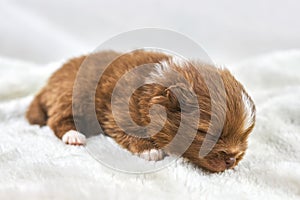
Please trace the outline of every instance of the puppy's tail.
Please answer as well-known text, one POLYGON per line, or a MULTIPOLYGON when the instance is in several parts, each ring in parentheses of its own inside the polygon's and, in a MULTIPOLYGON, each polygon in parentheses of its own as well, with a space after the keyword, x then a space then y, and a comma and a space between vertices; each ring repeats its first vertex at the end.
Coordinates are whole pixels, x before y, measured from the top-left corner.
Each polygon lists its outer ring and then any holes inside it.
POLYGON ((30 124, 37 124, 41 126, 42 126, 46 125, 48 117, 47 116, 46 112, 43 108, 41 104, 40 97, 41 99, 41 93, 38 95, 37 95, 31 103, 26 113, 26 117, 30 124))

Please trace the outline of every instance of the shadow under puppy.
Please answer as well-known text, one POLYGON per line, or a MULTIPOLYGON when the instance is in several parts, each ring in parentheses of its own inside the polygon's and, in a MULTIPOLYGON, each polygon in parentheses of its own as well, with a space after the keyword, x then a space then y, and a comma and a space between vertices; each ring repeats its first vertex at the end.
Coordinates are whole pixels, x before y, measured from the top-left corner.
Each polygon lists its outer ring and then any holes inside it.
POLYGON ((38 93, 28 109, 26 116, 30 123, 42 126, 47 125, 51 127, 58 138, 62 139, 66 144, 77 145, 84 145, 86 139, 85 135, 99 134, 99 124, 106 135, 110 136, 120 145, 135 154, 149 160, 160 160, 166 155, 181 155, 192 163, 211 172, 218 172, 235 167, 243 157, 247 148, 247 139, 255 124, 255 105, 243 87, 230 73, 227 69, 220 68, 199 62, 180 61, 176 57, 162 53, 140 50, 125 54, 121 54, 110 50, 72 59, 65 64, 51 76, 46 86, 38 93), (177 140, 176 145, 169 146, 170 142, 174 139, 181 125, 183 115, 188 116, 192 113, 196 113, 196 116, 184 120, 190 122, 196 126, 186 128, 177 140), (205 139, 212 144, 205 157, 199 156, 201 146, 205 139), (135 70, 141 65, 148 65, 135 75, 135 78, 124 78, 125 74, 135 70), (123 83, 118 96, 113 99, 113 94, 118 82, 123 76, 123 83), (158 112, 150 112, 154 105, 164 106, 165 116, 158 112), (130 85, 139 85, 133 92, 128 101, 123 96, 130 92, 130 85), (112 100, 119 110, 117 115, 112 108, 112 100), (217 77, 222 81, 223 88, 216 82, 217 77), (129 111, 130 116, 126 116, 122 110, 129 111), (98 71, 103 71, 100 79, 98 71), (212 105, 217 112, 213 112, 212 105), (130 123, 131 118, 135 125, 130 123), (226 101, 221 101, 223 96, 226 101), (76 85, 76 81, 81 83, 76 85), (192 101, 195 97, 197 101, 192 101))

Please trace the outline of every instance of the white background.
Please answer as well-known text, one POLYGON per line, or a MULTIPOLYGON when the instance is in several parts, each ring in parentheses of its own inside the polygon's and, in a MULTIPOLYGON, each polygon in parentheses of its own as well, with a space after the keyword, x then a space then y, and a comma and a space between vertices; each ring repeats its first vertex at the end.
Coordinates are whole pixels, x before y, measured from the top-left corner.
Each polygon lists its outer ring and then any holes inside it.
POLYGON ((153 0, 149 1, 133 0, 126 1, 122 0, 89 0, 54 0, 50 1, 32 0, 0 0, 0 55, 41 64, 64 59, 94 50, 99 44, 113 36, 122 32, 145 27, 154 27, 171 29, 182 33, 190 37, 205 48, 210 56, 220 64, 236 63, 243 59, 270 52, 298 48, 300 44, 300 28, 299 24, 300 14, 300 1, 294 0, 264 0, 238 1, 230 0, 222 1, 218 0, 196 1, 162 0, 153 0))

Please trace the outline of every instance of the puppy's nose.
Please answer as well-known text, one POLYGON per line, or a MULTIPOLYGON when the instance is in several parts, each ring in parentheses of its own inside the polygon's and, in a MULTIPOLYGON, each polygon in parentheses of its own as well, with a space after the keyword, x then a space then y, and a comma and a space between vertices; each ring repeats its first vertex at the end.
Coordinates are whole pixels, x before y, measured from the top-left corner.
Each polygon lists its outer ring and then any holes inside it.
POLYGON ((231 157, 226 159, 225 160, 226 167, 227 169, 233 166, 236 160, 234 157, 231 157))

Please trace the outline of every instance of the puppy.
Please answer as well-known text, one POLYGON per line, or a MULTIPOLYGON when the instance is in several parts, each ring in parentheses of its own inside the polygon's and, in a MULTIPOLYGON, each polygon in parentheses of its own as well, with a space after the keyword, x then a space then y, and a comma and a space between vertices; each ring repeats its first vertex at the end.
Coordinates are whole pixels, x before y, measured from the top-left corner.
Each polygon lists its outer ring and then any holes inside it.
POLYGON ((247 148, 247 139, 255 125, 255 106, 252 100, 243 87, 231 74, 228 70, 199 62, 179 61, 176 57, 162 53, 140 50, 124 54, 111 51, 106 51, 71 59, 52 75, 47 84, 37 95, 29 107, 26 116, 30 124, 49 125, 57 137, 67 144, 76 145, 84 145, 86 139, 85 135, 99 134, 99 124, 106 135, 110 136, 120 145, 135 154, 149 160, 160 160, 166 155, 181 155, 195 165, 212 172, 219 172, 235 167, 243 157, 247 148), (113 98, 114 91, 122 77, 127 73, 135 70, 144 65, 148 65, 129 78, 125 78, 121 85, 120 91, 116 98, 113 98), (128 100, 123 96, 130 92, 130 85, 135 85, 138 81, 140 86, 135 89, 128 100), (191 123, 195 126, 186 125, 180 136, 176 137, 181 125, 191 123), (160 112, 151 112, 155 105, 159 105, 159 111, 164 110, 164 114, 160 112), (118 106, 119 111, 114 113, 112 102, 118 106), (81 80, 75 91, 79 94, 74 96, 76 81, 81 80), (207 153, 203 156, 199 155, 202 147, 207 153), (216 80, 218 76, 223 84, 219 84, 216 80), (125 115, 122 109, 129 112, 129 116, 125 115), (102 76, 97 75, 99 71, 103 71, 102 76), (123 106, 123 102, 127 102, 127 107, 123 106), (80 66, 87 66, 83 71, 80 66), (92 121, 95 116, 97 124, 92 121), (79 77, 79 72, 85 76, 79 77), (203 145, 206 141, 209 147, 203 145), (129 123, 131 119, 135 124, 129 123))

